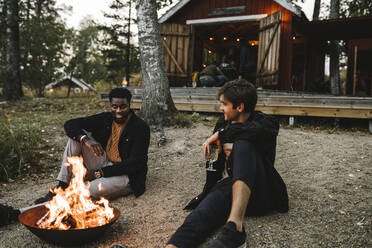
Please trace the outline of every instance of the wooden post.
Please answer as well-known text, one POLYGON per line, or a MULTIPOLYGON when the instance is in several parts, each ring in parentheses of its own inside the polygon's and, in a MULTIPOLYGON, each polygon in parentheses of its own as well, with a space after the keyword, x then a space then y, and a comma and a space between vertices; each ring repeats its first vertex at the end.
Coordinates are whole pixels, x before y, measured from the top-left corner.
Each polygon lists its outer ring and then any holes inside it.
POLYGON ((309 44, 308 37, 306 37, 305 43, 304 60, 304 64, 303 81, 303 91, 306 91, 307 87, 307 77, 308 71, 309 49, 309 44))
POLYGON ((195 28, 192 24, 191 27, 191 31, 190 29, 191 35, 191 37, 189 45, 188 62, 187 67, 188 65, 188 69, 187 71, 188 75, 192 75, 192 74, 194 70, 194 62, 195 44, 195 28))
POLYGON ((358 46, 354 46, 354 58, 353 75, 353 96, 355 96, 356 92, 356 85, 357 73, 356 75, 357 71, 357 60, 358 46))

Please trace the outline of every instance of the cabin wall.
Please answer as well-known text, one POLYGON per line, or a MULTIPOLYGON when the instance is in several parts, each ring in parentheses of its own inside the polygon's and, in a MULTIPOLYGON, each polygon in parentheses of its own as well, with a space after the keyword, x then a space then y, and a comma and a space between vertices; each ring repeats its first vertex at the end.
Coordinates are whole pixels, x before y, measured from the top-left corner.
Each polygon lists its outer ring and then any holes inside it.
MULTIPOLYGON (((372 39, 360 39, 358 40, 352 40, 348 41, 348 60, 347 79, 346 94, 349 95, 353 95, 354 81, 355 74, 354 70, 355 45, 357 48, 358 53, 370 51, 372 54, 372 39)), ((357 71, 362 66, 367 71, 369 71, 370 75, 370 80, 372 80, 372 64, 370 61, 366 61, 363 65, 358 65, 357 67, 357 71)))
MULTIPOLYGON (((292 70, 292 56, 293 52, 292 50, 293 46, 292 41, 292 13, 275 2, 271 0, 200 0, 198 1, 194 0, 189 3, 167 20, 166 23, 186 24, 186 20, 209 18, 214 17, 218 17, 242 15, 250 15, 265 14, 270 15, 278 11, 282 10, 281 39, 280 60, 279 71, 280 69, 279 80, 279 84, 271 87, 273 89, 288 90, 290 89, 290 85, 292 70), (245 6, 245 12, 234 15, 228 15, 208 16, 208 10, 212 9, 225 8, 235 6, 245 6)), ((195 62, 194 64, 194 68, 200 67, 201 65, 199 50, 198 51, 199 44, 195 44, 194 57, 195 62)))

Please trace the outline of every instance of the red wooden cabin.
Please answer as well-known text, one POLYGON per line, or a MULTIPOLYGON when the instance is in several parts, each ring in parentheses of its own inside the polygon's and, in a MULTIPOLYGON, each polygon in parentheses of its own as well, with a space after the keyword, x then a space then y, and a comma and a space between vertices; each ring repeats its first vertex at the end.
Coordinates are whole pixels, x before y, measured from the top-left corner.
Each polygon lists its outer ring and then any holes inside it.
POLYGON ((161 33, 163 40, 166 67, 172 86, 183 86, 190 82, 192 72, 196 71, 200 72, 207 64, 214 60, 220 62, 228 56, 235 63, 235 67, 239 67, 239 52, 242 41, 248 41, 251 51, 253 51, 255 63, 256 85, 265 88, 285 90, 290 90, 293 85, 293 72, 297 72, 297 81, 302 81, 304 59, 303 56, 304 44, 301 33, 298 29, 302 27, 299 23, 307 21, 300 8, 284 0, 181 0, 159 19, 161 33))

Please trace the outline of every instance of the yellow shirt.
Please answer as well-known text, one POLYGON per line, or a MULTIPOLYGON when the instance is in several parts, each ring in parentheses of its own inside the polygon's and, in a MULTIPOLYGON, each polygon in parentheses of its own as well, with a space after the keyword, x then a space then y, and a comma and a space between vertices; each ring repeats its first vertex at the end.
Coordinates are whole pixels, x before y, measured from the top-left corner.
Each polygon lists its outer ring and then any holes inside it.
POLYGON ((107 159, 112 162, 122 162, 122 160, 119 153, 118 146, 119 140, 122 133, 124 129, 127 124, 130 117, 129 116, 125 122, 121 124, 114 121, 113 120, 112 127, 112 131, 110 136, 106 147, 106 151, 107 159))

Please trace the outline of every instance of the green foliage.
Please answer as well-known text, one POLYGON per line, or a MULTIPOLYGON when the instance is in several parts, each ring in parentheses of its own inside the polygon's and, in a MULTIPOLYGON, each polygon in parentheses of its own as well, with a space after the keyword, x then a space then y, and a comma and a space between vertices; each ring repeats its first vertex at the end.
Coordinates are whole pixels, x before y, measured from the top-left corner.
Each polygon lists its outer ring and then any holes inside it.
POLYGON ((158 10, 162 8, 166 7, 170 5, 175 1, 173 0, 158 0, 156 1, 157 7, 158 10))
POLYGON ((100 40, 105 48, 102 51, 105 59, 105 63, 107 70, 107 74, 106 81, 113 84, 120 84, 125 76, 130 77, 130 74, 139 72, 140 68, 139 51, 138 47, 131 44, 131 39, 132 35, 131 27, 136 21, 133 14, 134 4, 134 0, 112 0, 109 13, 104 14, 106 18, 110 19, 111 25, 109 26, 101 26, 101 30, 104 31, 104 37, 100 40))
POLYGON ((6 35, 6 13, 5 2, 4 0, 0 0, 0 87, 2 87, 4 82, 5 77, 6 53, 6 49, 5 51, 6 46, 5 43, 6 35))
POLYGON ((65 55, 64 50, 64 44, 67 38, 67 30, 65 25, 62 21, 55 7, 55 1, 51 0, 46 1, 30 0, 30 5, 25 6, 21 16, 22 20, 20 29, 21 35, 21 58, 22 69, 21 73, 22 81, 28 86, 35 91, 38 96, 44 96, 44 87, 48 84, 58 79, 62 75, 57 71, 64 66, 62 59, 65 55))
POLYGON ((99 49, 100 45, 98 37, 99 37, 100 33, 99 29, 97 25, 92 19, 86 19, 82 22, 80 31, 71 32, 69 39, 71 46, 72 53, 71 57, 72 57, 65 71, 69 75, 73 74, 74 77, 80 78, 91 85, 98 81, 105 79, 106 75, 106 68, 104 64, 104 58, 101 53, 99 49))
POLYGON ((340 17, 349 17, 364 16, 371 15, 372 13, 372 1, 370 0, 341 0, 340 3, 340 17))
POLYGON ((30 168, 31 165, 37 163, 37 154, 36 150, 41 140, 41 129, 40 124, 36 125, 30 122, 19 122, 8 120, 4 117, 0 117, 0 180, 8 180, 8 179, 18 175, 30 168))

